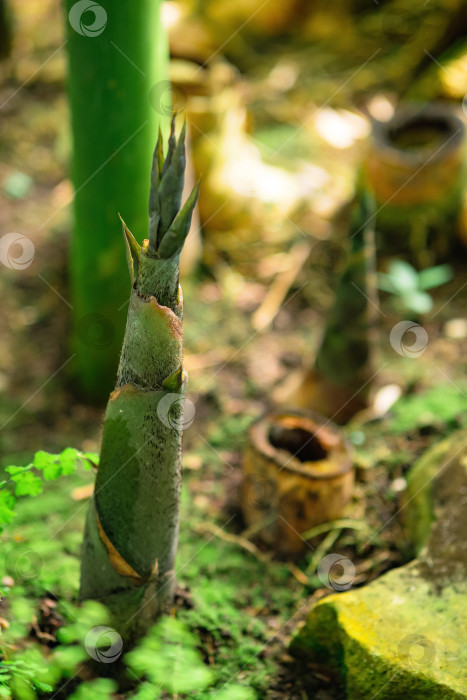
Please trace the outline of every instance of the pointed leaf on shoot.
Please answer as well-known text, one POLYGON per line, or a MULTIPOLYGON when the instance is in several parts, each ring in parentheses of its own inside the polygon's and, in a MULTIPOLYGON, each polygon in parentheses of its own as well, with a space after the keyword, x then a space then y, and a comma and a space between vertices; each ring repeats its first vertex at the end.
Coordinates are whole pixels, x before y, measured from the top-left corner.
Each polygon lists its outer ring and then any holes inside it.
POLYGON ((184 185, 185 168, 186 164, 185 145, 186 122, 182 128, 175 150, 168 168, 164 171, 168 156, 164 164, 163 173, 159 188, 160 214, 160 218, 158 234, 159 244, 163 236, 170 227, 180 209, 184 185))
POLYGON ((158 138, 154 152, 152 161, 150 187, 149 202, 148 211, 149 209, 149 252, 155 255, 157 246, 157 234, 160 217, 160 210, 159 187, 161 179, 161 171, 163 162, 162 135, 159 127, 159 133, 158 138))
POLYGON ((200 187, 200 182, 193 189, 182 208, 177 215, 172 224, 169 230, 163 237, 158 250, 160 257, 168 259, 180 252, 183 247, 186 238, 190 230, 192 215, 198 199, 200 187))
POLYGON ((168 148, 167 155, 163 164, 161 172, 161 179, 167 170, 172 160, 173 155, 175 151, 176 146, 175 129, 175 119, 176 115, 175 112, 172 116, 171 125, 171 130, 168 142, 168 148))
POLYGON ((164 163, 163 140, 162 133, 159 125, 158 138, 156 146, 158 166, 158 176, 159 174, 158 180, 159 184, 162 177, 162 171, 164 163))
POLYGON ((185 371, 181 367, 172 373, 163 381, 162 385, 163 389, 176 393, 179 393, 187 376, 185 371))
POLYGON ((141 250, 140 246, 132 234, 119 214, 119 217, 121 221, 126 245, 126 254, 132 285, 137 277, 139 266, 139 258, 141 250))

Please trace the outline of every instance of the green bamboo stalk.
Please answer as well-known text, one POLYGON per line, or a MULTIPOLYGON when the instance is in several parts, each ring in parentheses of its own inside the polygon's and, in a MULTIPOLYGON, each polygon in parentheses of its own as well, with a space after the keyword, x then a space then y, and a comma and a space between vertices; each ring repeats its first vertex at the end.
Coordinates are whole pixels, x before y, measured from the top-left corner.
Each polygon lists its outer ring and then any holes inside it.
POLYGON ((123 222, 132 287, 125 334, 115 389, 111 395, 105 416, 101 453, 94 494, 87 516, 82 559, 80 597, 98 599, 107 605, 113 614, 113 624, 124 638, 133 639, 141 635, 160 613, 167 609, 173 598, 175 583, 174 564, 178 532, 179 497, 181 477, 181 446, 182 418, 186 379, 183 369, 182 300, 179 278, 180 254, 189 229, 199 190, 196 186, 181 209, 185 164, 185 127, 176 143, 173 118, 167 154, 164 160, 161 133, 154 153, 149 201, 149 236, 141 247, 123 222))
POLYGON ((129 291, 128 279, 116 232, 118 225, 117 212, 131 222, 136 238, 142 241, 147 225, 145 213, 151 163, 148 156, 153 146, 153 136, 160 124, 164 132, 169 129, 170 115, 165 114, 166 108, 150 99, 153 92, 169 94, 167 41, 159 18, 160 0, 132 0, 128 2, 65 0, 68 61, 68 90, 72 125, 73 147, 71 174, 75 190, 73 232, 70 260, 70 276, 73 325, 71 344, 75 357, 70 366, 77 387, 87 400, 105 401, 114 384, 125 324, 129 291))

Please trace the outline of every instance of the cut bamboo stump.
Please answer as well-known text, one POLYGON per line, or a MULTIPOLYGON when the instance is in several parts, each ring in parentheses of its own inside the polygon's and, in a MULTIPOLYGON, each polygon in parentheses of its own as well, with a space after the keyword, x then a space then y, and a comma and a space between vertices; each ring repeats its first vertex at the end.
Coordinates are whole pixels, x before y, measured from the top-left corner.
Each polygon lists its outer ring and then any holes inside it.
POLYGON ((393 253, 410 255, 418 263, 427 265, 444 258, 456 245, 456 231, 462 239, 462 196, 463 192, 465 127, 455 110, 446 105, 428 104, 420 106, 407 106, 399 108, 388 122, 374 122, 369 154, 365 165, 367 185, 374 195, 377 203, 376 229, 379 233, 378 249, 393 253))
POLYGON ((262 417, 253 424, 249 433, 249 443, 245 452, 243 464, 244 475, 241 494, 244 517, 250 530, 254 530, 265 543, 284 555, 297 555, 306 550, 307 544, 300 534, 315 526, 341 517, 345 507, 351 498, 354 480, 353 462, 348 445, 334 424, 317 414, 290 412, 272 412, 262 417))

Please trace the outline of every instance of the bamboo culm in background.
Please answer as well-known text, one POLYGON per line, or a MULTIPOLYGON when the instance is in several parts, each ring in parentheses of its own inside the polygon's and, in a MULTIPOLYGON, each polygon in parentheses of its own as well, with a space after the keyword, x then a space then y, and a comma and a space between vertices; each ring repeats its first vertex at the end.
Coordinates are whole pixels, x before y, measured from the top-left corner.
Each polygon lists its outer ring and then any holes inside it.
POLYGON ((113 386, 125 327, 126 303, 129 292, 127 272, 120 251, 120 242, 115 236, 116 210, 131 223, 136 239, 142 240, 146 232, 147 187, 150 175, 150 153, 158 126, 168 135, 170 124, 169 106, 161 103, 162 96, 169 103, 170 91, 167 38, 160 19, 161 0, 134 0, 127 2, 101 0, 85 10, 82 2, 64 0, 67 35, 68 72, 67 83, 70 108, 73 148, 70 173, 74 185, 73 214, 73 231, 70 256, 70 301, 73 308, 72 317, 71 350, 74 356, 69 366, 76 390, 85 400, 104 405, 113 386))

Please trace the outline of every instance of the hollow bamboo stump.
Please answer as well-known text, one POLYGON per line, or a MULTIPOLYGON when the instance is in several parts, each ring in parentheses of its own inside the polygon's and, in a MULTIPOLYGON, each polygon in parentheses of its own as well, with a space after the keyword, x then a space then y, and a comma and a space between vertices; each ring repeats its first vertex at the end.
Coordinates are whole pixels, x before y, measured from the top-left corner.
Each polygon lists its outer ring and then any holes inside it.
POLYGON ((263 541, 280 553, 286 555, 296 555, 306 550, 307 545, 301 534, 316 525, 339 518, 351 497, 354 480, 353 464, 348 445, 335 425, 317 414, 308 413, 274 412, 262 417, 251 426, 243 463, 242 506, 247 525, 254 528, 263 541))

